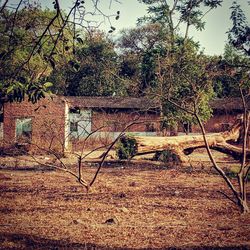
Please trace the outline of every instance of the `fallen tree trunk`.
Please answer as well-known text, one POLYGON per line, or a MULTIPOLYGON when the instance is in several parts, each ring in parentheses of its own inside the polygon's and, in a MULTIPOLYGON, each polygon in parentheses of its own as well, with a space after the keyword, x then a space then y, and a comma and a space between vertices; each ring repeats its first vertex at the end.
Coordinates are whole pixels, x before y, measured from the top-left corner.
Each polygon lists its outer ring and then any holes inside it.
MULTIPOLYGON (((131 158, 136 155, 140 155, 152 153, 158 153, 166 150, 170 152, 177 157, 180 162, 184 162, 188 161, 187 155, 192 153, 195 149, 200 148, 205 148, 204 140, 202 135, 185 135, 181 136, 161 137, 136 136, 132 137, 126 136, 121 139, 121 143, 125 148, 128 144, 127 142, 133 138, 134 142, 133 150, 130 154, 131 158)), ((230 155, 236 159, 239 159, 242 155, 242 148, 229 144, 228 142, 232 141, 236 142, 240 137, 241 130, 242 124, 242 120, 237 120, 236 122, 229 131, 218 133, 208 134, 206 135, 208 143, 210 148, 230 155)), ((247 150, 247 158, 250 158, 250 150, 247 150)))

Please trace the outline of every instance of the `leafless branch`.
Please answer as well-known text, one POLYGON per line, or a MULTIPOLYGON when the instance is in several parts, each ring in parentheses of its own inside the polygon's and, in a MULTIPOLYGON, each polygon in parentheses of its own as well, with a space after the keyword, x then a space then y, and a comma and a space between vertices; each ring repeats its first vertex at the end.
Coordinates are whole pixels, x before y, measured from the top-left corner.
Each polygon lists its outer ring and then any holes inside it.
POLYGON ((0 13, 3 12, 3 11, 6 6, 8 2, 8 0, 5 0, 5 1, 1 7, 0 12, 0 13))

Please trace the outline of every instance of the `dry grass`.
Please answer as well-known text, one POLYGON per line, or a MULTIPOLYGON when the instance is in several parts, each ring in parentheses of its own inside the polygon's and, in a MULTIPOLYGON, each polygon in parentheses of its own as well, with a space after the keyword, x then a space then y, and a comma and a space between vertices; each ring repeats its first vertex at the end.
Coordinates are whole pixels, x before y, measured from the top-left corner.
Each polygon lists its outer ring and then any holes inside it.
MULTIPOLYGON (((124 165, 123 167, 104 167, 94 186, 88 194, 76 181, 69 176, 57 171, 13 170, 0 169, 0 200, 0 249, 74 249, 145 248, 157 248, 208 249, 212 248, 245 249, 250 249, 250 216, 240 214, 236 206, 217 191, 229 193, 221 178, 208 170, 203 171, 180 167, 168 169, 161 167, 156 168, 147 166, 124 165)), ((93 167, 86 167, 83 174, 90 179, 95 170, 93 167)))

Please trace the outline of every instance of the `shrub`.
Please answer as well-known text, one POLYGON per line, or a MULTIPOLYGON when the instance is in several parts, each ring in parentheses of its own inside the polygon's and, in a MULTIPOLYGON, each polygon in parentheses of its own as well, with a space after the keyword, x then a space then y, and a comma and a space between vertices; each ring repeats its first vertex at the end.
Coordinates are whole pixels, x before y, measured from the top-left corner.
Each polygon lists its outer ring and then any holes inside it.
POLYGON ((120 138, 116 151, 116 153, 118 157, 120 160, 125 159, 131 159, 135 154, 136 156, 137 150, 137 145, 136 140, 132 137, 128 137, 124 136, 120 138))
POLYGON ((169 162, 178 164, 179 162, 180 164, 180 160, 179 158, 175 153, 170 150, 162 150, 164 151, 157 152, 154 157, 154 160, 163 161, 161 162, 169 163, 169 162))

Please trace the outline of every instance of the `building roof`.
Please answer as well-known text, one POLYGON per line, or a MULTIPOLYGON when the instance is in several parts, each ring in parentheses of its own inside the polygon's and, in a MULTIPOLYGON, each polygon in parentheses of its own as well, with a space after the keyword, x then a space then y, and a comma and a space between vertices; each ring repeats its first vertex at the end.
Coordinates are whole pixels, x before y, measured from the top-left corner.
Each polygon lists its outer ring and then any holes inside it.
POLYGON ((68 103, 70 107, 89 108, 104 108, 133 109, 146 110, 158 108, 159 106, 154 100, 147 98, 122 97, 87 97, 83 96, 79 97, 68 96, 66 97, 65 98, 66 102, 68 103))
MULTIPOLYGON (((221 98, 215 99, 210 102, 210 105, 213 110, 217 110, 232 111, 238 111, 243 110, 243 107, 242 100, 240 97, 236 97, 234 98, 221 98)), ((246 100, 247 108, 250 109, 250 98, 246 98, 246 100)))
MULTIPOLYGON (((144 97, 139 98, 131 97, 110 97, 76 96, 63 96, 64 100, 68 103, 70 107, 89 108, 103 108, 126 109, 133 109, 144 110, 155 109, 159 108, 160 104, 156 100, 144 97)), ((239 111, 243 109, 242 100, 238 96, 234 98, 221 98, 215 99, 210 102, 210 105, 213 110, 230 111, 239 111)), ((250 109, 250 98, 246 99, 248 109, 250 109)))

